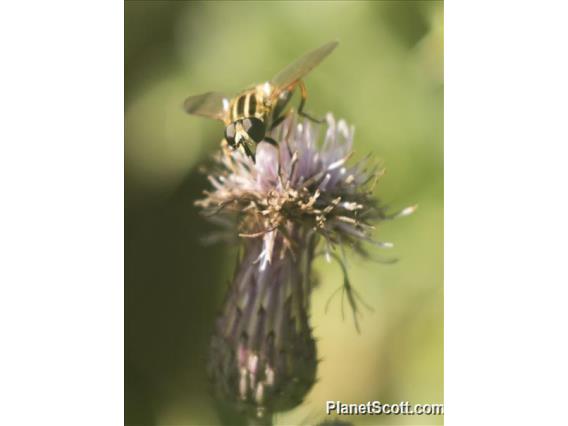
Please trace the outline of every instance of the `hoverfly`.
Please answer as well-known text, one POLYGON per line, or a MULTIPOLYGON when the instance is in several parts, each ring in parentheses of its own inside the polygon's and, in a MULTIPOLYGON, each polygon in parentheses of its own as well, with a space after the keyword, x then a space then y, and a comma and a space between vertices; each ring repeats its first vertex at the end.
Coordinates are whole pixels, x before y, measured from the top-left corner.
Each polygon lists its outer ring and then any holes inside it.
POLYGON ((249 88, 231 98, 219 92, 209 92, 189 97, 184 101, 184 108, 187 113, 223 121, 225 125, 224 137, 231 148, 242 148, 248 156, 254 159, 254 147, 263 140, 275 145, 276 141, 266 136, 267 132, 279 125, 286 117, 284 110, 296 88, 300 89, 301 100, 298 109, 298 113, 314 121, 318 121, 303 111, 307 97, 307 91, 302 79, 306 75, 336 48, 338 42, 333 41, 305 54, 285 68, 269 81, 249 88))

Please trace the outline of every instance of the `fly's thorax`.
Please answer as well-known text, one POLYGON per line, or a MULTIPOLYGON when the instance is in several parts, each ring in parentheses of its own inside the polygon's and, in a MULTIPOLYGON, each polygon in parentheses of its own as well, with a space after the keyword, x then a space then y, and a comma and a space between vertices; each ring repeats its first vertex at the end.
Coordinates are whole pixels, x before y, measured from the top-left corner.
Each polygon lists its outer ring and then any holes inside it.
POLYGON ((265 113, 268 113, 272 108, 272 99, 274 91, 274 87, 268 82, 255 86, 255 91, 258 102, 262 107, 265 113))

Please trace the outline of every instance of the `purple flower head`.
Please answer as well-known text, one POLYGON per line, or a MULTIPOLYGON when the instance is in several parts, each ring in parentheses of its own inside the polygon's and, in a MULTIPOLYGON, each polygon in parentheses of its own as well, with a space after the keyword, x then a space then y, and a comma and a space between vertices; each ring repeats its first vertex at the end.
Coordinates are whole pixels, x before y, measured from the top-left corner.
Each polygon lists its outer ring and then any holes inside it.
POLYGON ((287 237, 294 226, 313 230, 324 242, 324 250, 328 259, 337 244, 347 244, 362 254, 366 253, 362 243, 369 242, 388 248, 391 244, 372 241, 371 233, 377 221, 411 213, 415 208, 408 208, 394 215, 387 215, 372 196, 372 190, 382 170, 372 165, 369 157, 351 165, 346 164, 352 154, 354 129, 341 120, 336 122, 332 115, 327 114, 325 134, 321 145, 317 143, 319 128, 306 119, 297 123, 297 117, 292 115, 272 133, 271 137, 280 142, 278 148, 263 141, 257 147, 256 162, 238 150, 232 151, 225 147, 217 158, 217 169, 208 176, 214 190, 206 193, 206 197, 196 203, 209 215, 216 215, 225 218, 227 223, 236 223, 240 238, 260 238, 264 241, 258 259, 260 269, 265 269, 275 256, 284 256, 288 250, 294 252, 294 242, 287 237), (275 242, 278 237, 283 238, 284 242, 279 253, 275 253, 275 242))

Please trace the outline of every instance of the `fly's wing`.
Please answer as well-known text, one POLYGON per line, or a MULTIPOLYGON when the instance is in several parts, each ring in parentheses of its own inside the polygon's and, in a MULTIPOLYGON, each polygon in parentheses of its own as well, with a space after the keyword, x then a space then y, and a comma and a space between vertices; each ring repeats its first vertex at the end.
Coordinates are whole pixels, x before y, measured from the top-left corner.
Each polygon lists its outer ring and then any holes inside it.
POLYGON ((337 47, 338 43, 337 40, 326 44, 314 50, 307 53, 289 65, 277 74, 270 82, 275 87, 277 94, 287 89, 307 74, 337 47))
POLYGON ((226 95, 218 92, 209 92, 202 94, 188 97, 184 102, 184 108, 187 113, 213 119, 224 121, 226 113, 225 107, 229 101, 226 95))

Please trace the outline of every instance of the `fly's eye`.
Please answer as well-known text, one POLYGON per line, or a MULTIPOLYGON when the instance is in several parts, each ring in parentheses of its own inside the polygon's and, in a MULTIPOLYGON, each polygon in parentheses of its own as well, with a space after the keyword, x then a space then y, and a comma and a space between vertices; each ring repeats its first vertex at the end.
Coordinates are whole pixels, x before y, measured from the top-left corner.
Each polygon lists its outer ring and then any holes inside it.
POLYGON ((261 142, 265 135, 266 129, 265 125, 263 121, 259 119, 254 117, 245 118, 242 123, 244 129, 250 137, 252 139, 257 143, 261 142))
POLYGON ((235 146, 235 138, 236 132, 235 125, 236 124, 232 123, 225 128, 225 138, 230 146, 234 148, 235 146))

